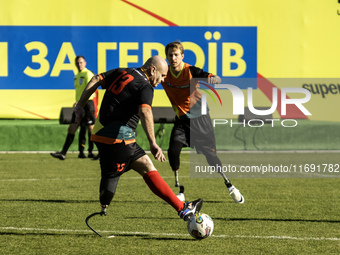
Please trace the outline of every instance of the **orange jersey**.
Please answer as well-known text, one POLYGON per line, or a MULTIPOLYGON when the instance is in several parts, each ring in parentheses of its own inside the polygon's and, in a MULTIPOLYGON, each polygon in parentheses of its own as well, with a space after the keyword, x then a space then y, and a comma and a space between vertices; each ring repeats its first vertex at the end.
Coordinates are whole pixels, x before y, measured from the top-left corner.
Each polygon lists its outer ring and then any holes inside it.
POLYGON ((193 78, 207 78, 214 75, 186 63, 183 63, 182 69, 177 76, 172 73, 170 67, 164 82, 161 83, 169 99, 176 114, 180 118, 191 118, 190 110, 196 103, 201 97, 201 93, 196 88, 195 84, 190 86, 190 80, 193 78))

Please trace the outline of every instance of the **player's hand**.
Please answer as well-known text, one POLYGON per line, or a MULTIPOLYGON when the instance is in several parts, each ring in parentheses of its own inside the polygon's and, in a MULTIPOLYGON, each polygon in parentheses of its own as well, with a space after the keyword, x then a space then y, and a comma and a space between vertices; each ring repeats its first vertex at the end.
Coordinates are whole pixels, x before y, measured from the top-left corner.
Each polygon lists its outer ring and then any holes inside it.
POLYGON ((208 83, 213 84, 217 84, 221 83, 221 78, 219 76, 215 75, 214 76, 208 77, 208 83))
POLYGON ((85 115, 85 111, 81 106, 77 105, 74 110, 76 118, 75 121, 76 125, 77 124, 81 123, 81 121, 84 117, 85 115))
POLYGON ((155 143, 151 144, 150 145, 150 150, 156 160, 160 160, 162 162, 166 161, 166 159, 163 153, 161 148, 155 143))

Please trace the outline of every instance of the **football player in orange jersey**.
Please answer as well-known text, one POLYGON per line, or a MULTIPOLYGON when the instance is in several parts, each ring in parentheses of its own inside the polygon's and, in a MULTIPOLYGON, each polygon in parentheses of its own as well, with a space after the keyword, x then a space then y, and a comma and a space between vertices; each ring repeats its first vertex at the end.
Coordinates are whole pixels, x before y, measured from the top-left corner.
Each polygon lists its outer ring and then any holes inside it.
MULTIPOLYGON (((214 132, 209 114, 201 115, 201 95, 198 90, 190 91, 190 80, 193 78, 207 78, 209 84, 217 84, 221 82, 220 77, 204 71, 200 68, 193 66, 183 62, 184 56, 184 50, 183 46, 180 42, 176 41, 168 44, 165 49, 166 57, 169 63, 169 67, 167 75, 163 82, 161 83, 169 99, 176 114, 175 122, 171 134, 168 152, 169 162, 171 167, 175 174, 175 186, 179 186, 178 175, 180 164, 180 154, 183 147, 190 147, 195 148, 197 152, 205 155, 207 161, 210 166, 223 166, 216 152, 216 145, 214 132)), ((222 171, 220 171, 230 194, 236 203, 244 203, 244 198, 238 189, 234 187, 222 171)), ((184 197, 180 192, 178 196, 184 197)), ((184 188, 181 185, 182 193, 184 188)))

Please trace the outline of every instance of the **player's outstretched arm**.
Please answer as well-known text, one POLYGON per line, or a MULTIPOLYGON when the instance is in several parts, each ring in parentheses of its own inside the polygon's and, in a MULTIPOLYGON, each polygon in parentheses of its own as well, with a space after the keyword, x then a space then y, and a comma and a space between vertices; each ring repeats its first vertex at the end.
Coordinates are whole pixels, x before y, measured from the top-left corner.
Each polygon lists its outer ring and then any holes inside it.
POLYGON ((163 162, 166 160, 164 155, 160 147, 157 145, 154 133, 154 128, 153 115, 151 107, 140 106, 139 110, 139 114, 141 121, 141 123, 150 145, 150 150, 156 160, 161 160, 159 161, 163 162))
POLYGON ((77 104, 78 105, 82 107, 84 107, 89 98, 97 89, 101 84, 101 81, 99 75, 95 75, 97 76, 93 76, 90 81, 87 85, 82 94, 80 99, 77 104))
POLYGON ((87 85, 82 94, 80 99, 77 104, 74 111, 75 111, 76 117, 76 123, 79 123, 84 116, 85 114, 85 112, 83 108, 91 95, 95 92, 100 85, 101 83, 101 81, 98 75, 94 76, 93 76, 90 81, 87 85))

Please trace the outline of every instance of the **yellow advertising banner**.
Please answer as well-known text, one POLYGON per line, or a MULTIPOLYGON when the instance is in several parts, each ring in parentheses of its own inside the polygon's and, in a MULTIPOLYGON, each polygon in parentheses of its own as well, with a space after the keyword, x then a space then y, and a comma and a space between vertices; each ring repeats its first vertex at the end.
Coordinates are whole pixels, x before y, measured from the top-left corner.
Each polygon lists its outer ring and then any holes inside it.
MULTIPOLYGON (((285 0, 243 0, 179 1, 165 2, 153 0, 148 1, 134 0, 104 0, 94 6, 93 1, 85 0, 80 2, 67 0, 51 1, 32 0, 28 1, 11 0, 13 1, 1 1, 0 18, 0 91, 1 95, 0 118, 51 119, 59 118, 60 107, 71 107, 75 100, 73 78, 76 72, 74 61, 75 55, 85 55, 87 62, 87 67, 96 74, 117 67, 138 67, 150 56, 158 54, 164 57, 164 47, 169 41, 180 40, 185 46, 185 61, 225 78, 260 79, 260 82, 238 85, 245 96, 245 106, 248 106, 248 88, 252 88, 252 101, 255 107, 272 107, 275 88, 279 96, 285 93, 285 88, 299 88, 309 92, 310 98, 293 109, 289 109, 286 115, 282 113, 282 98, 278 97, 278 104, 272 116, 279 118, 288 118, 292 117, 326 121, 340 121, 338 112, 340 91, 339 68, 337 64, 340 54, 338 47, 340 40, 338 29, 340 21, 340 3, 336 0, 285 0), (310 114, 300 113, 303 106, 310 114)), ((155 91, 154 106, 171 106, 160 85, 155 91)), ((221 95, 224 106, 230 109, 224 117, 234 118, 232 96, 224 91, 221 95)), ((286 94, 292 99, 302 94, 286 94)), ((99 98, 103 96, 103 91, 99 91, 99 98)))

